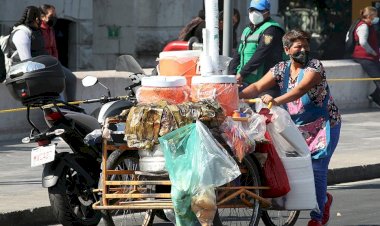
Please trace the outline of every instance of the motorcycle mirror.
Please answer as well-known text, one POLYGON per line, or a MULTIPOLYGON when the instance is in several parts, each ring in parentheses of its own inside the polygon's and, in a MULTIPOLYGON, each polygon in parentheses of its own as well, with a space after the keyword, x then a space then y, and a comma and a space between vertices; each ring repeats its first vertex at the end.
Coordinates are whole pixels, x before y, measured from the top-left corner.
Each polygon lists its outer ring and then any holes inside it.
POLYGON ((98 84, 98 79, 96 77, 92 76, 87 76, 83 78, 82 81, 82 85, 85 87, 89 87, 95 85, 97 82, 98 84))
POLYGON ((29 143, 30 143, 30 138, 28 137, 26 137, 22 139, 22 143, 26 144, 29 143))

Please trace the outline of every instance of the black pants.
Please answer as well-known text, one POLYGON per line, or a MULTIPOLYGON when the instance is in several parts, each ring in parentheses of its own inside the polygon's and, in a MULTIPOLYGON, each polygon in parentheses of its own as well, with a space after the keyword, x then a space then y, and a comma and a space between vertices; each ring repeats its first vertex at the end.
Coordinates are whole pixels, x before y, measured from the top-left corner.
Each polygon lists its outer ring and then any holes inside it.
MULTIPOLYGON (((371 60, 354 58, 353 60, 361 65, 363 69, 368 75, 369 77, 374 78, 380 78, 380 62, 371 60)), ((375 80, 374 82, 376 86, 376 88, 371 95, 379 100, 380 100, 380 80, 375 80)))

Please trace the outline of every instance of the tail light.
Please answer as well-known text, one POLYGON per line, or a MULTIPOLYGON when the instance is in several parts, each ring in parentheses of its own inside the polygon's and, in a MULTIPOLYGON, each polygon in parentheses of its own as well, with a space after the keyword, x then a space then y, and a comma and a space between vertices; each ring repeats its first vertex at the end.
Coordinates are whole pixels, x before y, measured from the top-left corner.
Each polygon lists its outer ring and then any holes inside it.
POLYGON ((56 121, 62 118, 64 116, 59 112, 51 112, 47 114, 45 114, 45 118, 50 121, 56 121))
POLYGON ((57 112, 53 111, 49 110, 51 111, 45 112, 44 116, 46 120, 50 122, 54 122, 59 120, 63 118, 66 113, 64 112, 57 112))
POLYGON ((40 140, 36 142, 39 144, 37 145, 41 146, 45 146, 51 143, 50 140, 40 140))

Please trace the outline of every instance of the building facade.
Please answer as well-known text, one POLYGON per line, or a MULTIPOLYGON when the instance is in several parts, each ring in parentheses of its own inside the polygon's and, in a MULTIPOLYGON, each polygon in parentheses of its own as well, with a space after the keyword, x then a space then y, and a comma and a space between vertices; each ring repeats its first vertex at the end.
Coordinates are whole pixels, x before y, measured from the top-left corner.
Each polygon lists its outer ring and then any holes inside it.
MULTIPOLYGON (((156 59, 159 53, 168 42, 176 40, 182 27, 198 14, 199 10, 203 8, 203 0, 2 0, 2 5, 0 9, 0 31, 2 35, 8 33, 10 28, 20 17, 25 7, 29 5, 34 5, 38 6, 44 3, 55 5, 59 19, 55 28, 61 63, 73 70, 102 70, 114 68, 116 59, 119 55, 129 54, 134 56, 143 67, 151 67, 156 65, 156 59)), ((312 55, 321 59, 338 59, 343 57, 344 43, 345 34, 354 16, 352 12, 365 5, 373 5, 379 1, 367 0, 327 0, 323 1, 307 0, 270 0, 272 6, 270 14, 288 30, 295 28, 302 28, 312 34, 312 55)), ((241 21, 237 32, 239 36, 241 32, 248 23, 247 7, 251 0, 232 0, 234 8, 238 9, 241 15, 241 21)))

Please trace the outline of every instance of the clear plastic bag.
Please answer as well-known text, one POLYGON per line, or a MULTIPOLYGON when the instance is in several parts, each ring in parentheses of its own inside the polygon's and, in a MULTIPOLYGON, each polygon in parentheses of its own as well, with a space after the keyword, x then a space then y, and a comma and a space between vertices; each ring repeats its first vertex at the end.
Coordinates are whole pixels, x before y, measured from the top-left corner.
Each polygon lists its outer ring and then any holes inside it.
POLYGON ((212 99, 217 101, 220 105, 224 111, 227 116, 231 116, 234 111, 238 109, 239 103, 238 92, 238 88, 237 84, 231 83, 206 83, 194 84, 193 82, 191 89, 191 95, 192 101, 197 102, 201 100, 208 99, 212 99))
POLYGON ((212 187, 205 187, 198 190, 197 194, 192 197, 191 204, 191 208, 193 212, 197 217, 202 226, 212 226, 213 224, 213 220, 217 209, 216 202, 215 189, 212 187))
POLYGON ((222 137, 223 137, 234 153, 237 158, 241 162, 245 155, 251 153, 255 150, 255 140, 263 140, 265 131, 266 130, 265 125, 265 121, 262 116, 251 112, 252 113, 249 117, 247 122, 234 121, 231 117, 227 117, 220 127, 220 130, 223 131, 222 137))
POLYGON ((191 220, 190 208, 191 198, 204 188, 213 187, 217 187, 232 181, 240 175, 240 171, 238 166, 234 160, 220 144, 215 140, 206 126, 201 121, 196 122, 180 128, 167 134, 159 139, 161 147, 164 153, 166 165, 172 185, 172 198, 177 221, 177 225, 192 225, 191 220))

